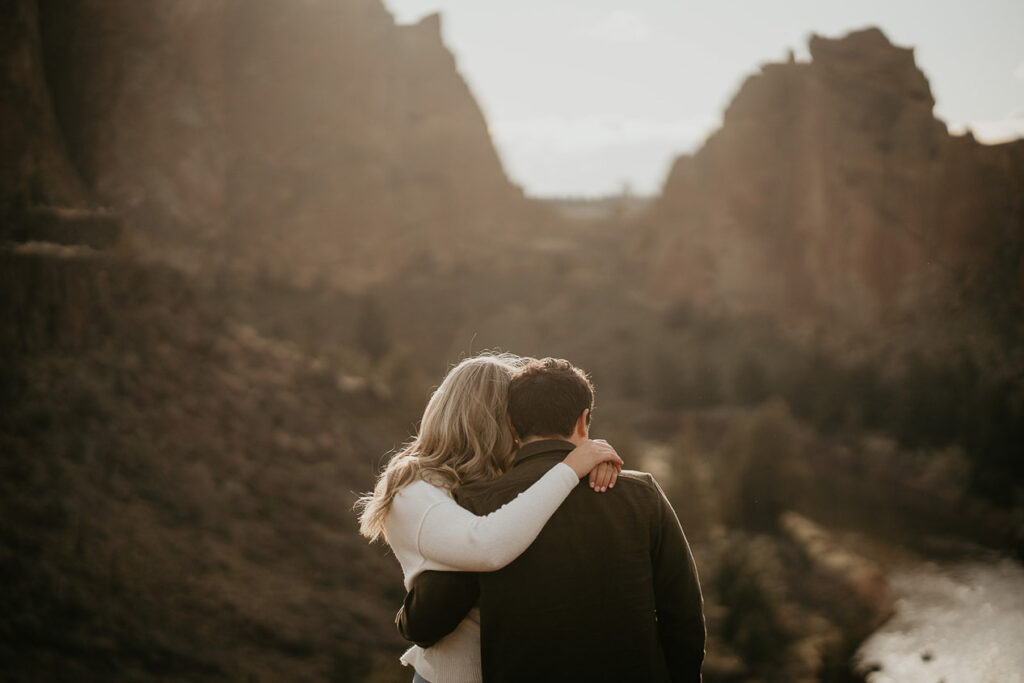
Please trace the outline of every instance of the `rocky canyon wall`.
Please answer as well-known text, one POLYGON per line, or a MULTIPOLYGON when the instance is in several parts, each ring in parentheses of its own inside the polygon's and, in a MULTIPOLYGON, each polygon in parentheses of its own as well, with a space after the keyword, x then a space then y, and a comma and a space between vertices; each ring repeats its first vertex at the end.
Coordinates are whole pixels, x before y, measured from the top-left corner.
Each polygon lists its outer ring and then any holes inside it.
MULTIPOLYGON (((460 245, 475 244, 527 221, 531 208, 505 176, 480 111, 442 40, 437 15, 410 26, 397 26, 378 0, 229 0, 141 3, 125 0, 54 0, 39 4, 38 28, 45 71, 34 74, 38 108, 45 108, 51 92, 60 134, 47 134, 49 140, 66 140, 70 159, 97 201, 123 214, 149 248, 189 265, 203 263, 272 270, 302 280, 321 278, 351 285, 392 274, 425 254, 436 262, 467 257, 460 245)), ((24 0, 24 36, 30 31, 36 4, 24 0)))
POLYGON ((813 36, 810 42, 811 61, 768 64, 744 83, 726 111, 722 126, 695 155, 678 158, 665 184, 663 194, 646 222, 644 254, 656 262, 648 286, 655 296, 687 298, 705 307, 777 315, 787 320, 860 325, 901 318, 953 278, 959 289, 998 252, 1005 256, 999 284, 974 282, 975 289, 996 288, 1020 310, 1024 221, 1024 145, 1020 142, 991 147, 978 144, 971 136, 952 137, 932 112, 934 102, 927 80, 914 62, 913 50, 892 45, 878 29, 866 29, 836 40, 813 36))
MULTIPOLYGON (((53 204, 81 208, 88 204, 88 194, 67 157, 61 132, 52 110, 50 95, 43 68, 36 3, 32 0, 13 0, 0 7, 0 62, 4 67, 0 72, 0 194, 0 215, 7 216, 32 204, 53 204)), ((10 221, 5 221, 5 227, 10 228, 10 221)))
MULTIPOLYGON (((298 282, 323 281, 356 288, 398 276, 409 269, 472 262, 523 262, 520 246, 555 223, 506 179, 483 117, 441 36, 438 16, 398 27, 379 0, 185 0, 173 3, 140 3, 127 0, 19 0, 6 6, 4 60, 12 66, 2 77, 3 212, 16 213, 35 206, 104 207, 125 218, 142 247, 186 267, 226 267, 251 273, 267 271, 298 282)), ((963 296, 962 307, 985 309, 992 319, 1007 321, 1024 316, 1024 142, 985 147, 968 136, 951 136, 932 112, 934 99, 910 49, 894 46, 875 28, 837 39, 811 38, 811 61, 767 65, 744 83, 723 116, 723 125, 695 155, 678 158, 652 211, 636 226, 609 236, 611 253, 635 234, 644 290, 655 299, 685 299, 710 309, 760 313, 816 324, 869 325, 908 316, 924 301, 963 296)))

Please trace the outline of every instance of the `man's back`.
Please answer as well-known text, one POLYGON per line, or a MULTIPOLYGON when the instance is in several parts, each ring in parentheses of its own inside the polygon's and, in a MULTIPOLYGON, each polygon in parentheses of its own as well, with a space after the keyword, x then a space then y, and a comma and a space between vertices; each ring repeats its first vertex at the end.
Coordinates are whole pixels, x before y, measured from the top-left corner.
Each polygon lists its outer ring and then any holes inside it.
MULTIPOLYGON (((705 637, 700 589, 693 561, 678 521, 650 474, 623 472, 613 490, 598 496, 583 483, 564 502, 532 545, 516 560, 498 572, 479 575, 483 673, 486 681, 698 681, 705 637)), ((478 514, 489 513, 518 495, 562 458, 574 445, 558 439, 524 445, 513 469, 498 480, 463 487, 456 492, 458 503, 478 514)))

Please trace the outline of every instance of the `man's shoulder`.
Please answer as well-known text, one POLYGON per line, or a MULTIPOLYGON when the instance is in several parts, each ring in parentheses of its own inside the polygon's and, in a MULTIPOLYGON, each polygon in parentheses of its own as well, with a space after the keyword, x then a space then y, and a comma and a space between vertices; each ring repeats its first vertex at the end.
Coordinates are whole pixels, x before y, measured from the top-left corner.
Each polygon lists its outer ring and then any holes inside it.
MULTIPOLYGON (((546 470, 530 471, 516 468, 495 479, 475 482, 461 486, 454 491, 454 497, 459 504, 474 512, 489 511, 507 502, 531 485, 544 474, 546 470)), ((622 470, 614 487, 625 495, 657 498, 660 497, 660 488, 652 474, 644 471, 622 470)), ((578 488, 589 490, 586 477, 580 481, 578 488)))
POLYGON ((522 470, 514 469, 503 474, 498 478, 474 482, 460 486, 453 491, 454 497, 459 504, 472 510, 477 506, 504 502, 503 498, 511 499, 521 491, 527 488, 543 475, 545 471, 530 473, 522 470))
POLYGON ((521 474, 513 470, 503 474, 497 478, 473 482, 459 486, 455 491, 457 497, 473 498, 492 495, 505 489, 523 485, 528 486, 540 476, 528 477, 517 476, 521 474))
MULTIPOLYGON (((474 482, 459 487, 455 492, 455 497, 461 501, 495 496, 505 492, 529 487, 547 471, 543 470, 529 473, 514 469, 495 479, 474 482)), ((648 472, 624 469, 620 472, 616 485, 623 484, 628 487, 639 487, 656 491, 659 487, 653 475, 648 472)), ((581 485, 586 486, 587 478, 581 479, 581 485)))
POLYGON ((616 485, 625 484, 628 486, 640 486, 651 489, 657 490, 657 484, 652 474, 648 472, 633 470, 627 470, 625 469, 620 472, 616 485))
MULTIPOLYGON (((646 505, 654 505, 661 499, 661 488, 652 474, 648 472, 633 470, 621 470, 613 490, 619 495, 646 505)), ((582 483, 586 486, 586 478, 582 483)))

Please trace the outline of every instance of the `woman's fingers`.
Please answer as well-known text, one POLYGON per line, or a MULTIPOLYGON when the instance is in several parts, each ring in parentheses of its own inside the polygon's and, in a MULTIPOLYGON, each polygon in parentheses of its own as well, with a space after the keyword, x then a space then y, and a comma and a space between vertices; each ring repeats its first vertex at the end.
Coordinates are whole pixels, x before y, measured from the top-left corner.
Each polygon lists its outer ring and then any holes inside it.
POLYGON ((617 480, 619 474, 620 468, 614 467, 610 467, 610 477, 607 485, 608 489, 613 488, 617 480))
POLYGON ((611 484, 616 473, 614 465, 607 463, 602 466, 602 478, 601 476, 602 491, 605 491, 611 484))
POLYGON ((617 469, 610 463, 606 462, 600 464, 591 471, 590 476, 590 486, 596 491, 603 492, 612 486, 617 477, 617 469))

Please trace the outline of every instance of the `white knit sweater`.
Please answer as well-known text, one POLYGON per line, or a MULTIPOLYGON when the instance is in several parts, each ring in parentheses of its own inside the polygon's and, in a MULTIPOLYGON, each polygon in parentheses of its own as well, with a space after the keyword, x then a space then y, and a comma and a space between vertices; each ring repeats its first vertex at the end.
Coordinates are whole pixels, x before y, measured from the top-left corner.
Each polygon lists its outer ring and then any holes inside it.
MULTIPOLYGON (((408 485, 396 495, 385 522, 386 538, 402 567, 407 591, 416 576, 426 570, 487 572, 502 568, 521 554, 533 541, 553 513, 580 481, 569 465, 560 462, 528 489, 499 509, 486 516, 476 516, 458 505, 448 490, 421 480, 408 485)), ((413 666, 418 673, 432 683, 476 683, 481 681, 479 614, 475 607, 453 632, 428 649, 413 646, 400 658, 404 664, 413 666)))

